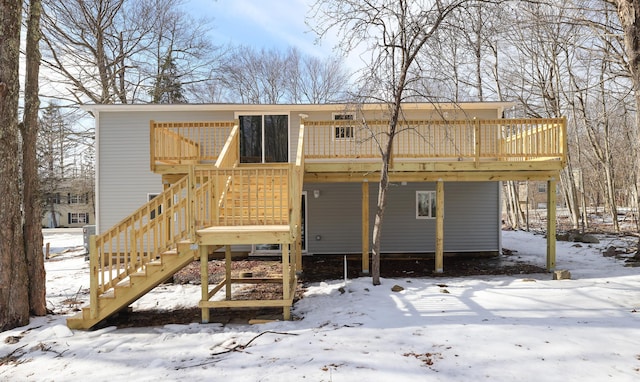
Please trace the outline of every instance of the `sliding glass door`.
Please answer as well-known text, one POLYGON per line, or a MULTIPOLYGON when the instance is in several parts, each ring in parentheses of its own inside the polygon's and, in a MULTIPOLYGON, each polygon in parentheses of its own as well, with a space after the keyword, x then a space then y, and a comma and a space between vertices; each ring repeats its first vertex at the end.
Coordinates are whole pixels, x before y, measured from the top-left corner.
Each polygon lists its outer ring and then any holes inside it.
POLYGON ((288 115, 239 115, 240 129, 240 157, 241 163, 263 163, 288 162, 289 146, 289 136, 288 115))

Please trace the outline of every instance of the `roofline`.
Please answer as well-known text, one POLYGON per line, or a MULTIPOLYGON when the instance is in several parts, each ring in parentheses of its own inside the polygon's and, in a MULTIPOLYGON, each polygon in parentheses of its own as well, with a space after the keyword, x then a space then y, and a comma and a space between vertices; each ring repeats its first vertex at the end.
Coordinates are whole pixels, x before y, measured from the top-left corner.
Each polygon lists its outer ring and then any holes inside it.
MULTIPOLYGON (((89 112, 156 111, 226 111, 230 110, 239 111, 267 111, 277 109, 288 109, 293 112, 298 111, 302 112, 307 111, 329 111, 351 108, 355 104, 343 103, 317 104, 245 104, 223 103, 216 103, 214 104, 90 104, 78 106, 83 110, 89 112)), ((415 102, 417 103, 402 103, 403 109, 469 109, 492 110, 499 109, 503 110, 516 104, 512 102, 477 102, 441 103, 415 102)), ((382 103, 367 103, 360 106, 366 110, 375 110, 387 105, 382 103)))

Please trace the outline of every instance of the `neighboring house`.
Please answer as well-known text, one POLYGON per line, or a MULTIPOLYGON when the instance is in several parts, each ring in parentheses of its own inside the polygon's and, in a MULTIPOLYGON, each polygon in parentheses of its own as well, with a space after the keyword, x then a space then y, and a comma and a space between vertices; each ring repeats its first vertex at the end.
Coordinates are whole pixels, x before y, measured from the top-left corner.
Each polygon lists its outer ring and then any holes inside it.
MULTIPOLYGON (((296 270, 301 270, 301 254, 362 254, 362 272, 369 272, 369 259, 381 161, 376 141, 384 142, 387 111, 385 104, 368 104, 355 108, 349 105, 307 105, 185 104, 181 105, 103 105, 85 106, 96 117, 97 173, 96 185, 97 237, 92 250, 92 267, 96 268, 90 309, 68 321, 70 327, 89 327, 121 309, 198 256, 204 265, 212 251, 224 250, 228 269, 227 279, 211 290, 203 267, 202 321, 208 322, 210 307, 282 306, 284 319, 289 317, 296 270), (266 301, 234 301, 231 295, 231 283, 259 282, 231 276, 231 251, 282 255, 282 299, 266 301), (210 301, 213 295, 224 288, 227 300, 210 301)), ((500 253, 500 180, 540 180, 553 189, 566 160, 565 119, 501 119, 507 103, 430 104, 414 103, 404 105, 389 171, 391 182, 382 234, 382 253, 435 254, 436 272, 442 272, 444 253, 482 252, 500 253)), ((555 268, 555 235, 548 235, 548 269, 555 268)), ((549 231, 555 231, 554 219, 549 219, 549 231)))
MULTIPOLYGON (((523 210, 526 209, 527 203, 530 210, 545 209, 547 208, 547 183, 542 181, 533 181, 531 182, 520 182, 518 190, 520 203, 523 205, 523 210)), ((556 190, 557 199, 556 206, 561 208, 565 208, 566 204, 563 196, 560 190, 556 190)))
POLYGON ((56 228, 63 227, 67 228, 80 227, 87 225, 94 224, 95 220, 94 207, 92 202, 90 193, 84 192, 79 192, 77 187, 74 187, 73 181, 69 180, 63 182, 57 189, 49 192, 45 196, 46 200, 43 210, 42 226, 46 228, 56 228))

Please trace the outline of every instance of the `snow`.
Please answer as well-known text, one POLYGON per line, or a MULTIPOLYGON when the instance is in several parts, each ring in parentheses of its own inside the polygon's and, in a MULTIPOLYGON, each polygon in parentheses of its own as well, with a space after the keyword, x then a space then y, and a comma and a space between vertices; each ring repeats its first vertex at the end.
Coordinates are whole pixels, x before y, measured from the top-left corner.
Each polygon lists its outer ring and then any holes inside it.
MULTIPOLYGON (((480 380, 503 381, 634 381, 640 378, 640 295, 640 269, 625 267, 623 261, 601 256, 608 246, 625 246, 624 239, 600 236, 601 243, 577 247, 572 243, 558 242, 557 268, 571 271, 572 280, 552 280, 551 274, 528 274, 509 276, 441 277, 383 279, 381 286, 373 287, 369 278, 327 281, 309 286, 303 299, 294 304, 293 314, 300 320, 254 325, 230 324, 197 324, 121 329, 109 327, 94 331, 71 331, 66 326, 64 313, 32 319, 30 325, 1 333, 0 349, 0 381, 59 381, 89 379, 96 381, 128 380, 137 381, 221 380, 244 381, 422 381, 463 381, 480 380), (393 285, 403 286, 403 292, 391 292, 393 285)), ((44 237, 61 253, 46 262, 49 307, 56 312, 70 312, 74 299, 86 304, 89 280, 80 233, 48 231, 44 237)), ((198 306, 199 285, 164 285, 136 303, 134 309, 158 307, 198 306)), ((503 246, 518 251, 509 260, 545 265, 545 240, 542 236, 517 231, 504 233, 503 246)))

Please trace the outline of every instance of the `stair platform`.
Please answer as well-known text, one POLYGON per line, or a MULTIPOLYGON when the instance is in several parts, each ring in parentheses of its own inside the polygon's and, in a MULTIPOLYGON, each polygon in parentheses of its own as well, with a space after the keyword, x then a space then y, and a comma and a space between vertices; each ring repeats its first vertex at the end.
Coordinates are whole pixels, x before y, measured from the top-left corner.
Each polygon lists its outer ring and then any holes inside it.
POLYGON ((221 245, 244 244, 269 243, 270 244, 289 244, 294 242, 292 235, 292 228, 288 225, 248 225, 244 226, 215 226, 197 230, 196 233, 198 245, 221 245))

